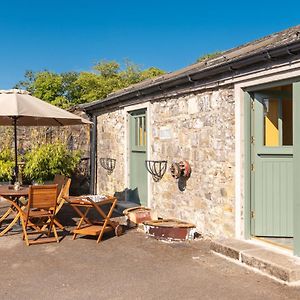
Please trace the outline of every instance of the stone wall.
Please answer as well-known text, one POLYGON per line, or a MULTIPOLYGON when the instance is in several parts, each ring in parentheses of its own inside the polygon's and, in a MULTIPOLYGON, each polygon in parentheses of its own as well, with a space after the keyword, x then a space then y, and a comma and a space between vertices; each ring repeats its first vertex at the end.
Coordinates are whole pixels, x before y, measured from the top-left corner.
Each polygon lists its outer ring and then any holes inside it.
POLYGON ((113 194, 116 192, 122 192, 125 188, 125 168, 124 164, 125 146, 125 121, 123 109, 99 115, 97 119, 97 190, 98 193, 104 193, 113 194), (108 171, 101 166, 100 161, 101 158, 111 158, 116 159, 116 163, 115 168, 111 174, 108 174, 108 171))
POLYGON ((190 163, 192 170, 191 176, 187 183, 185 191, 181 192, 176 181, 168 171, 160 182, 152 184, 152 206, 164 217, 173 217, 188 221, 196 224, 199 231, 205 235, 220 236, 232 236, 234 232, 234 127, 234 105, 232 89, 221 89, 202 93, 153 103, 151 111, 152 115, 151 123, 152 131, 151 154, 153 159, 168 161, 168 166, 174 161, 186 160, 190 163))
MULTIPOLYGON (((165 218, 176 218, 195 223, 199 232, 207 236, 222 237, 234 236, 234 171, 235 166, 234 151, 235 147, 234 142, 234 110, 233 87, 187 95, 183 97, 175 97, 153 102, 149 105, 151 117, 150 124, 150 156, 153 160, 168 160, 168 170, 161 181, 155 183, 151 178, 150 204, 152 208, 156 209, 159 215, 165 218), (186 160, 191 163, 192 173, 184 191, 180 191, 177 180, 172 177, 169 171, 170 164, 174 161, 186 160)), ((126 152, 125 145, 125 114, 123 109, 113 109, 108 113, 103 112, 98 118, 98 165, 97 180, 98 192, 114 193, 126 189, 124 164, 126 152), (117 159, 116 168, 110 176, 99 164, 99 158, 108 156, 117 159)))

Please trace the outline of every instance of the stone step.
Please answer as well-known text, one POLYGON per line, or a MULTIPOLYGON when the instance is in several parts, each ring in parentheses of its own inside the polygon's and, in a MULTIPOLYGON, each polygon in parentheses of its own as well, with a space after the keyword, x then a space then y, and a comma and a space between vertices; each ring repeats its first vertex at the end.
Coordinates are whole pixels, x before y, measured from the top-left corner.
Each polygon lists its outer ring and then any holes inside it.
POLYGON ((300 259, 294 256, 277 252, 265 247, 250 242, 234 239, 224 239, 222 240, 216 240, 211 243, 211 250, 214 252, 238 261, 243 264, 258 270, 265 274, 272 276, 274 278, 289 284, 300 283, 300 259))

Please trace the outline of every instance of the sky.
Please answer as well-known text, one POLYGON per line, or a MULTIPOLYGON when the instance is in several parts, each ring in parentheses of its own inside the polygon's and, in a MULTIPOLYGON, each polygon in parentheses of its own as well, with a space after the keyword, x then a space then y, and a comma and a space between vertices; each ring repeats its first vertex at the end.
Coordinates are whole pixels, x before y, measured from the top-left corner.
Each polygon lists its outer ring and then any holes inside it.
POLYGON ((13 87, 18 81, 23 79, 26 70, 41 71, 46 69, 55 72, 78 71, 90 71, 93 65, 102 60, 115 60, 121 63, 128 59, 144 68, 155 66, 168 72, 177 70, 195 62, 201 55, 217 51, 226 50, 272 33, 300 24, 300 1, 291 0, 287 3, 276 4, 276 1, 199 1, 190 0, 186 1, 159 1, 155 0, 149 1, 113 0, 115 1, 75 0, 37 0, 1 0, 0 5, 0 89, 8 89, 13 87))

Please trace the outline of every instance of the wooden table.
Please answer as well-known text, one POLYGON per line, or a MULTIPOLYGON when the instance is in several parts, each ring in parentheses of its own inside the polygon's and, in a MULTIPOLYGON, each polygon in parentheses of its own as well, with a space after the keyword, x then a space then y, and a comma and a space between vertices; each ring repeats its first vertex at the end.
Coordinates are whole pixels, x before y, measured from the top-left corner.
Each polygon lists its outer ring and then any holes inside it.
POLYGON ((99 201, 93 201, 92 197, 87 196, 73 197, 69 197, 67 201, 70 205, 76 212, 81 218, 77 226, 73 231, 73 240, 75 240, 78 234, 83 235, 87 235, 98 236, 97 243, 100 242, 104 233, 110 231, 114 230, 117 236, 121 235, 123 230, 121 225, 117 222, 110 220, 114 209, 117 202, 117 198, 111 196, 107 196, 99 201), (88 219, 87 214, 93 207, 95 210, 102 219, 101 221, 92 221, 88 219), (106 215, 100 207, 107 204, 111 205, 108 213, 106 215))
POLYGON ((17 222, 20 218, 23 210, 26 206, 20 206, 19 199, 21 197, 27 197, 29 193, 29 187, 27 186, 23 186, 18 190, 14 190, 14 186, 12 185, 3 185, 1 186, 0 187, 0 196, 10 203, 10 207, 7 210, 0 218, 0 228, 2 223, 5 219, 6 219, 11 215, 15 216, 14 217, 12 221, 3 229, 0 232, 0 237, 7 233, 17 222))

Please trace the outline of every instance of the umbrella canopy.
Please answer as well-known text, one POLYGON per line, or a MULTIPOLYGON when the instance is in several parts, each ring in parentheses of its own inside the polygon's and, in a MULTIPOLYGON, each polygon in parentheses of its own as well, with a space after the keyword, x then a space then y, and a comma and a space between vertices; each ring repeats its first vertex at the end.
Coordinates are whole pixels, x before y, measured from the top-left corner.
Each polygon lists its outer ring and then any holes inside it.
POLYGON ((17 148, 17 126, 65 126, 69 125, 92 124, 92 122, 50 104, 30 95, 27 91, 19 90, 13 89, 15 90, 4 90, 0 91, 0 125, 9 126, 14 126, 15 156, 15 176, 17 181, 18 175, 17 148))
POLYGON ((0 125, 13 125, 13 120, 17 117, 17 125, 24 126, 62 126, 69 125, 88 124, 92 124, 91 122, 76 115, 52 105, 48 103, 30 95, 27 91, 17 90, 9 90, 7 91, 0 91, 0 125))

